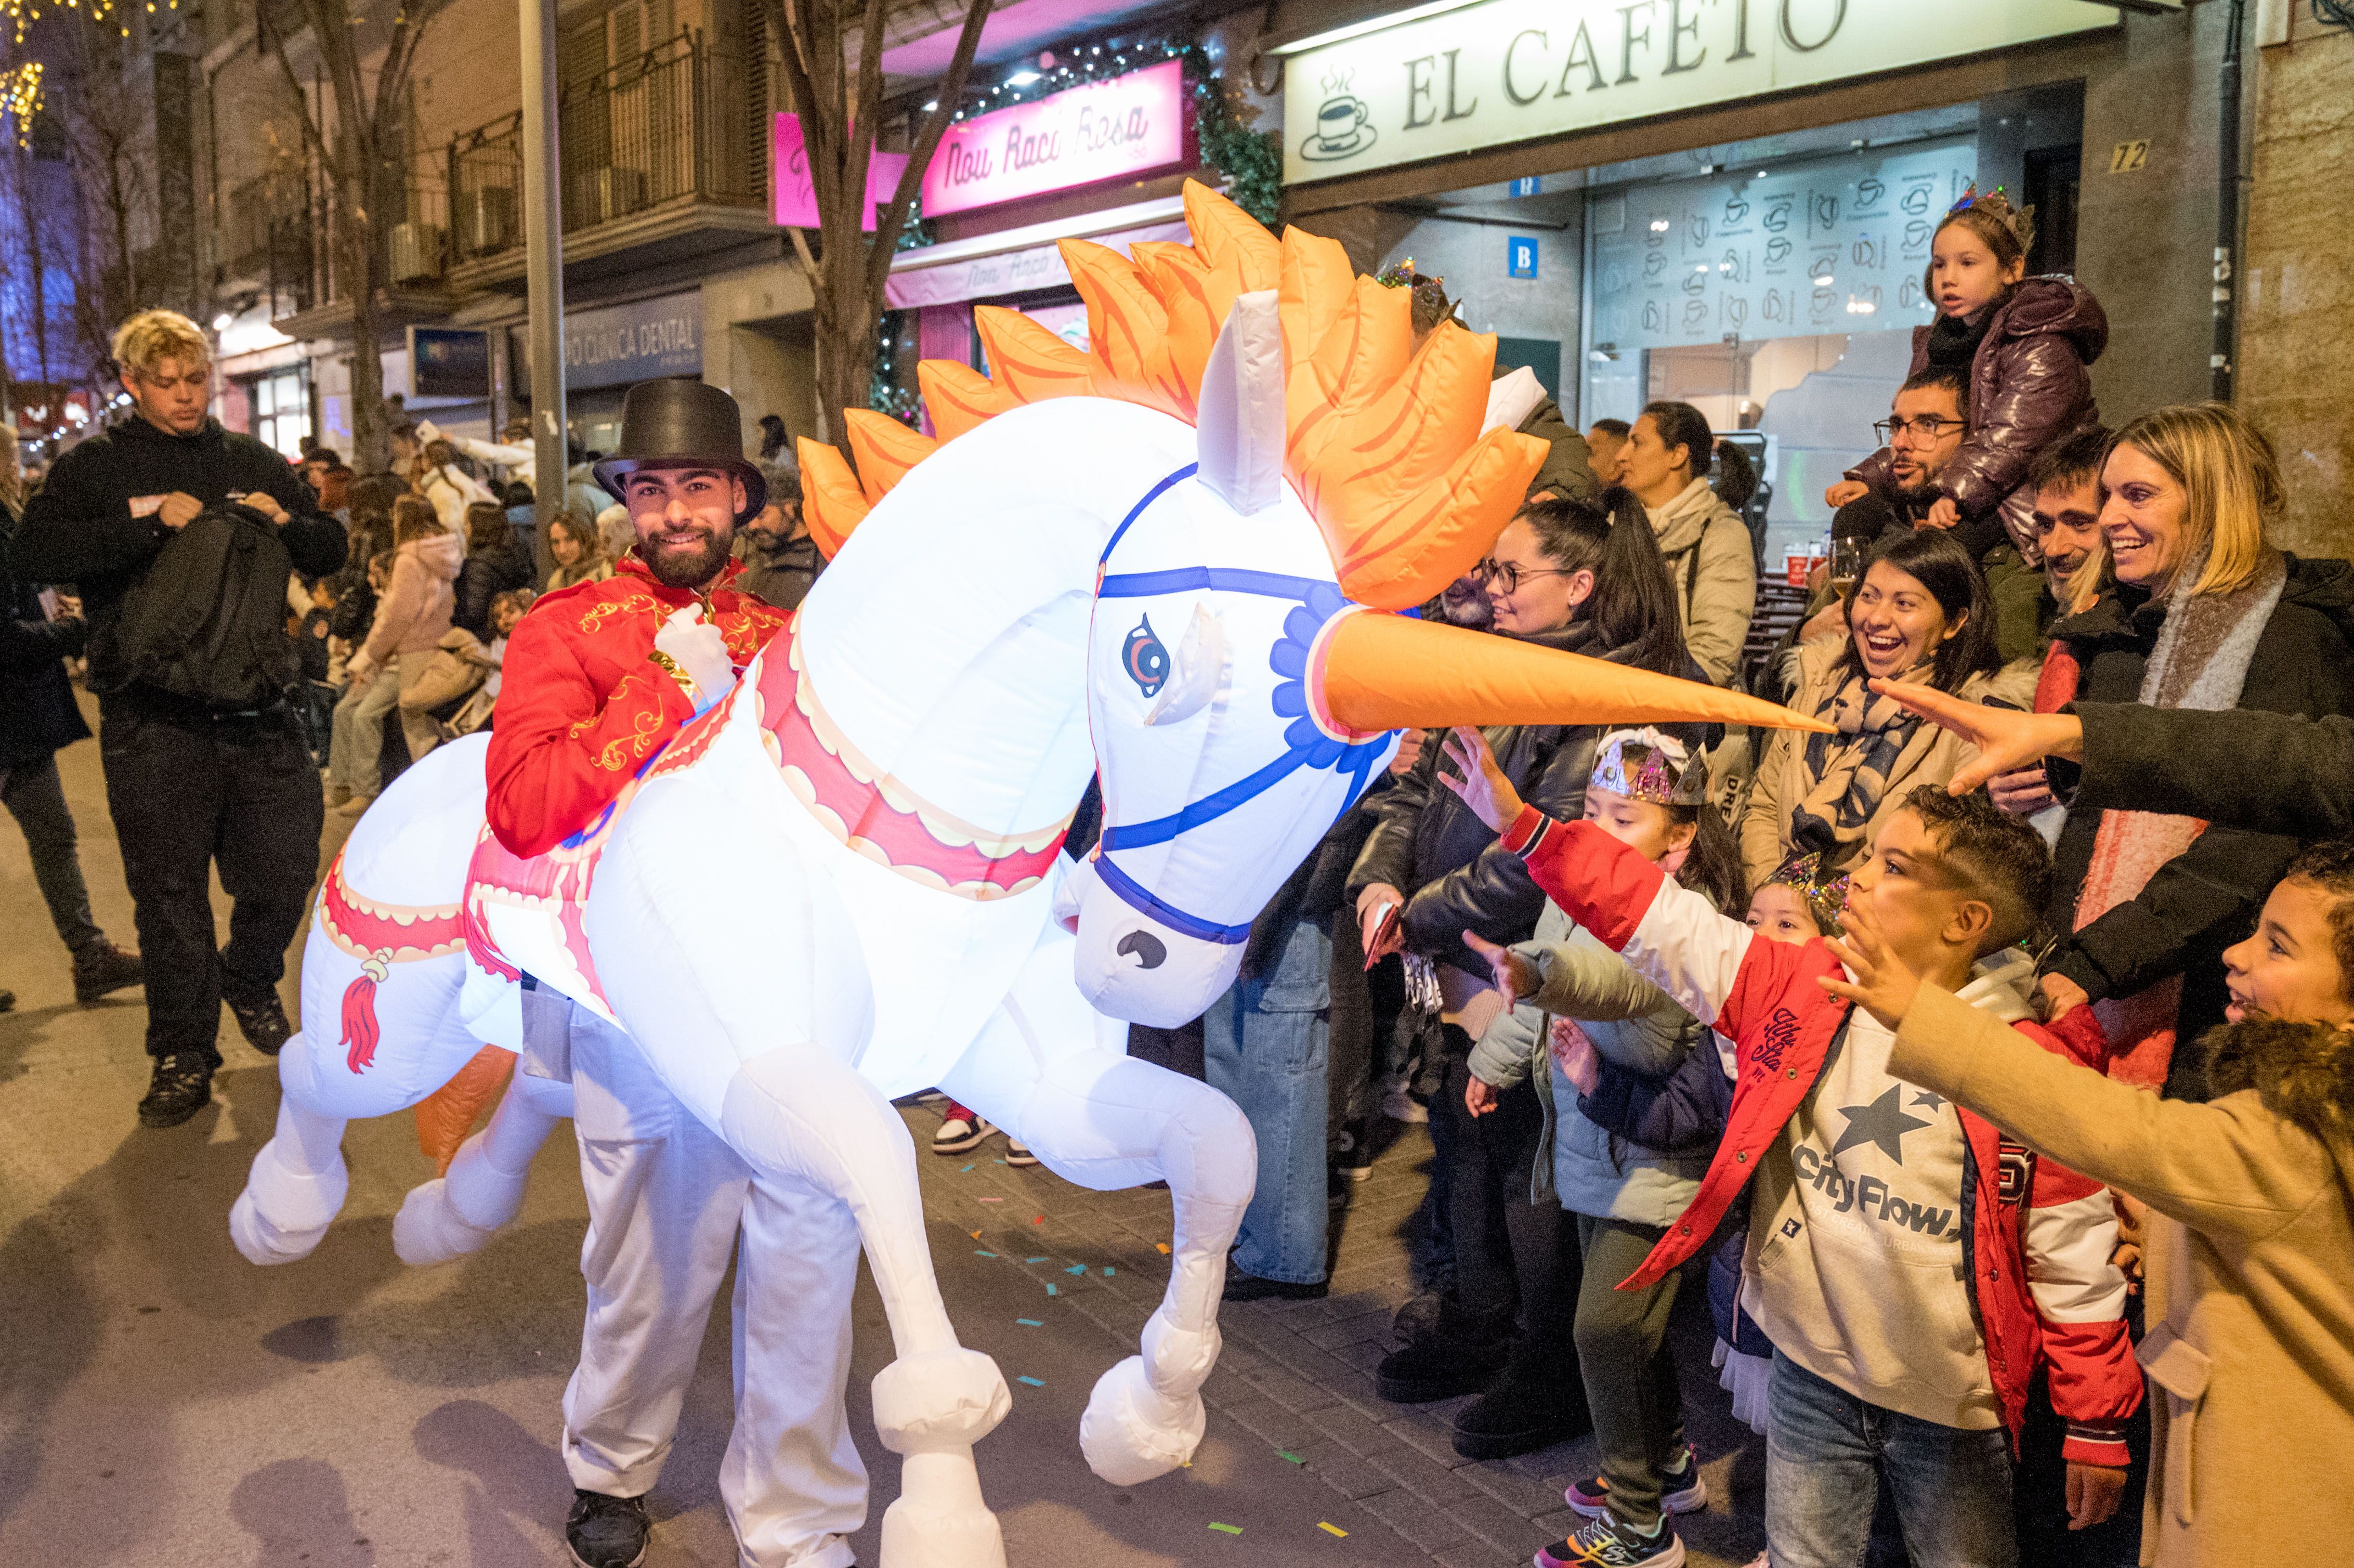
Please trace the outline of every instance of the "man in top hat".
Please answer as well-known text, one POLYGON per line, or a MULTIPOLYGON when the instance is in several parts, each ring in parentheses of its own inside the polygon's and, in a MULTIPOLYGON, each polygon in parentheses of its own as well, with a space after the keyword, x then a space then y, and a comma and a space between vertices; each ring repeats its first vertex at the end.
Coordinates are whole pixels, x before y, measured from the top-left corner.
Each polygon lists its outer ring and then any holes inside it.
MULTIPOLYGON (((846 1209, 831 1199, 753 1182, 750 1169, 671 1096, 625 1033, 525 978, 524 1071, 570 1080, 590 1221, 581 1260, 588 1295, 581 1359, 565 1395, 564 1458, 577 1489, 566 1532, 573 1560, 586 1568, 632 1568, 644 1562, 651 1528, 643 1502, 669 1450, 717 1288, 742 1229, 735 1303, 737 1416, 719 1485, 748 1568, 848 1568, 850 1534, 864 1521, 865 1477, 843 1416, 858 1237, 846 1209)), ((490 826, 509 851, 536 856, 589 824, 687 719, 718 700, 787 616, 734 586, 742 569, 729 556, 737 528, 765 503, 763 478, 741 455, 737 405, 723 389, 665 379, 635 386, 626 399, 619 451, 597 464, 598 481, 629 510, 636 543, 610 577, 545 595, 512 633, 488 762, 490 826)))

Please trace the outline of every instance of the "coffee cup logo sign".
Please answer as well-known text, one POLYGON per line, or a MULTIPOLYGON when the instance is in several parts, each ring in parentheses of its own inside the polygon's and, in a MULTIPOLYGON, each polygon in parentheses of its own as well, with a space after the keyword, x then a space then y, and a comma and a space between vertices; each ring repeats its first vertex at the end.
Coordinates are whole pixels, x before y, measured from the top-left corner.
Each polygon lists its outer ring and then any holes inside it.
POLYGON ((1292 57, 1286 68, 1286 179, 1307 182, 1921 64, 2117 25, 2116 8, 2083 0, 1975 0, 1940 6, 1903 0, 1489 0, 1484 4, 1354 37, 1292 57))
POLYGON ((1176 164, 1183 158, 1182 63, 1173 60, 949 125, 923 178, 923 210, 928 217, 970 210, 1080 185, 1134 175, 1176 164))

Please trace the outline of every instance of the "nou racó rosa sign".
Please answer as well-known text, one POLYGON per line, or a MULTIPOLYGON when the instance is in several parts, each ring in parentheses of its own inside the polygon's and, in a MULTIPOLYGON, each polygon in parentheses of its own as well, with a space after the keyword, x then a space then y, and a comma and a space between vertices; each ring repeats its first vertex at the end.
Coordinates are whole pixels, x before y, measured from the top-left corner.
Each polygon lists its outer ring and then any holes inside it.
POLYGON ((1491 0, 1300 50, 1285 60, 1285 177, 1292 183, 1318 180, 1936 61, 2117 25, 2115 7, 2077 0, 1491 0))
POLYGON ((928 217, 975 209, 1068 187, 1146 173, 1181 163, 1184 156, 1182 114, 1184 96, 1182 62, 1173 60, 949 125, 923 178, 923 212, 928 217))

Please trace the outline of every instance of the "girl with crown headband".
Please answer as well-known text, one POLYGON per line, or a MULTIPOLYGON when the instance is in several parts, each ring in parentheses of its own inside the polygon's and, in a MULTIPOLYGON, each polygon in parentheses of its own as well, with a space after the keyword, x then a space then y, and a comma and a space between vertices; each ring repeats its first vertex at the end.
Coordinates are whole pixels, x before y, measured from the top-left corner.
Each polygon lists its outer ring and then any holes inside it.
MULTIPOLYGON (((1540 1565, 1592 1562, 1667 1563, 1683 1561, 1669 1516, 1704 1508, 1708 1494, 1683 1428, 1676 1370, 1664 1334, 1684 1269, 1638 1291, 1615 1288, 1642 1260, 1698 1188, 1723 1124, 1724 1076, 1709 1030, 1615 953, 1549 906, 1536 941, 1510 950, 1464 934, 1519 1005, 1485 1033, 1470 1057, 1465 1106, 1477 1118, 1550 1053, 1551 1172, 1560 1205, 1575 1215, 1583 1253, 1573 1336, 1602 1460, 1601 1473, 1567 1489, 1567 1503, 1591 1521, 1536 1558, 1540 1565)), ((1616 731, 1604 739, 1585 797, 1585 817, 1728 912, 1742 906, 1738 860, 1729 832, 1706 799, 1707 769, 1678 741, 1654 729, 1616 731)))
MULTIPOLYGON (((2026 478, 2040 451, 2100 421, 2087 370, 2105 346, 2108 328, 2104 311, 2093 293, 2066 274, 2024 276, 2033 236, 2031 211, 2013 207, 2000 188, 1981 194, 1974 186, 1943 218, 1935 233, 1923 287, 1938 312, 1932 325, 1914 328, 1911 375, 1934 365, 1964 370, 1968 381, 1963 442, 1933 482, 1937 493, 1926 525, 1957 530, 1975 561, 2008 540, 2031 566, 2041 560, 2031 520, 2033 495, 2026 478)), ((1891 450, 1883 446, 1825 493, 1833 508, 1893 486, 1891 450)))

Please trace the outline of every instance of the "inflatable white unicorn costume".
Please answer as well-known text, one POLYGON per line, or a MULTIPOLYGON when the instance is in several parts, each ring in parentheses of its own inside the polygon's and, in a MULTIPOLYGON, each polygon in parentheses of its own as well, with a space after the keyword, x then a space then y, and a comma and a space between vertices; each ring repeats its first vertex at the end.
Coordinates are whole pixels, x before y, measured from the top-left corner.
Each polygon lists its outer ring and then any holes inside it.
MULTIPOLYGON (((1233 980, 1250 919, 1391 755, 1396 727, 1452 723, 1799 720, 1748 698, 1400 616, 1484 554, 1543 458, 1542 443, 1481 424, 1495 344, 1449 323, 1412 354, 1407 294, 1353 277, 1336 243, 1290 231, 1279 242, 1214 194, 1187 186, 1193 245, 1064 246, 1096 346, 1081 354, 1013 312, 980 312, 993 381, 956 365, 922 366, 938 444, 875 415, 849 416, 858 475, 831 449, 802 445, 812 527, 837 553, 792 625, 657 757, 605 817, 546 857, 499 869, 483 844, 483 743, 449 745, 409 770, 360 821, 322 894, 303 966, 302 1031, 281 1054, 282 1112, 231 1218, 239 1247, 257 1262, 289 1262, 313 1248, 344 1199, 343 1123, 418 1104, 490 1045, 518 1048, 517 969, 620 1022, 664 1084, 767 1181, 815 1190, 848 1206, 887 1311, 897 1358, 874 1382, 875 1426, 907 1464, 884 1524, 884 1563, 984 1568, 1003 1560, 970 1450, 1009 1408, 995 1364, 959 1346, 929 1266, 911 1141, 890 1098, 935 1085, 1021 1139, 1059 1176, 1100 1190, 1167 1180, 1175 1207, 1172 1278, 1140 1349, 1097 1382, 1079 1436, 1097 1474, 1130 1485, 1183 1464, 1200 1438, 1226 1254, 1254 1181, 1250 1128, 1216 1091, 1122 1054, 1126 1020, 1173 1024, 1201 1013, 1233 980), (1060 841, 1090 775, 1102 779, 1102 841, 1076 865, 1060 841)), ((395 1236, 412 1261, 472 1248, 517 1212, 525 1164, 565 1105, 564 1088, 525 1073, 441 1179, 410 1195, 395 1236)))

